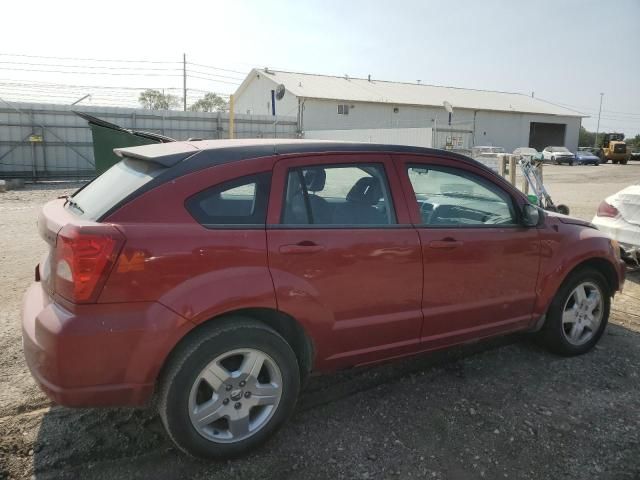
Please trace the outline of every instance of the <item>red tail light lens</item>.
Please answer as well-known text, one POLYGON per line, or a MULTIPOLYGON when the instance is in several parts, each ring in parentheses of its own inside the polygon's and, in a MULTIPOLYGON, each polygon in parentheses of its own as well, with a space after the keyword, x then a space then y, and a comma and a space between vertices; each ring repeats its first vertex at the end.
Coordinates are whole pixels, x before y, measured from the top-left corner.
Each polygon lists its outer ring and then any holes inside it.
POLYGON ((619 215, 619 211, 613 206, 609 204, 605 201, 602 201, 598 207, 596 215, 600 217, 609 217, 614 218, 619 215))
POLYGON ((117 259, 123 244, 124 239, 117 229, 108 225, 104 225, 87 227, 68 225, 61 229, 57 238, 53 272, 55 280, 55 292, 73 303, 90 303, 96 300, 105 281, 117 259))

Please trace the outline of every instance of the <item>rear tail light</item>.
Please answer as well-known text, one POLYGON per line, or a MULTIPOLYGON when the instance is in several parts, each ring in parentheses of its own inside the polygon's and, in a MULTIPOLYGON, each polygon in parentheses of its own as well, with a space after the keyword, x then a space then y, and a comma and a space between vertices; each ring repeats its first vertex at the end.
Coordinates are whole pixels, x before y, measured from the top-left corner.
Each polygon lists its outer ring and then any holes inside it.
POLYGON ((81 226, 67 225, 58 233, 52 272, 54 277, 55 292, 66 299, 74 303, 88 303, 95 302, 117 258, 124 243, 124 236, 114 227, 109 225, 89 226, 81 226))
POLYGON ((603 217, 607 217, 614 218, 619 216, 619 211, 613 206, 609 204, 605 201, 602 201, 598 207, 597 211, 596 216, 603 217))

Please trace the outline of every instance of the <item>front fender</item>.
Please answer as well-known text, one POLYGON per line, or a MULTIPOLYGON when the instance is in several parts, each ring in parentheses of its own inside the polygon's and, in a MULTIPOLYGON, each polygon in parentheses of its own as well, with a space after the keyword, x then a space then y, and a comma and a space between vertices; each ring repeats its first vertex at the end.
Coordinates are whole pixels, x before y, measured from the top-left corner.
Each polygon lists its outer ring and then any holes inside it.
POLYGON ((594 228, 562 223, 558 220, 551 218, 548 225, 541 231, 541 263, 539 276, 537 284, 537 298, 534 310, 534 314, 536 318, 546 313, 557 291, 572 271, 589 261, 607 261, 618 274, 620 267, 610 239, 594 228))

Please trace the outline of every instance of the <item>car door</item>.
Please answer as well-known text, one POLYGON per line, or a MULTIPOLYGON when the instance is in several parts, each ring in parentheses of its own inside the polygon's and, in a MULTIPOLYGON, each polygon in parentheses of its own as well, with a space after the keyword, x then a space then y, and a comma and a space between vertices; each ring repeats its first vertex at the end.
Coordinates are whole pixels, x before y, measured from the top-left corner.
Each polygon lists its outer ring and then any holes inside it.
POLYGON ((495 182, 490 173, 479 167, 446 159, 407 155, 394 156, 400 178, 406 191, 410 212, 421 239, 424 267, 423 309, 424 321, 421 337, 424 347, 430 348, 523 328, 531 322, 536 292, 540 247, 537 229, 521 226, 518 199, 500 182, 495 182))
POLYGON ((316 368, 327 369, 366 363, 411 352, 418 348, 421 329, 422 265, 420 240, 410 221, 400 185, 387 154, 362 153, 358 154, 308 156, 278 160, 274 169, 267 229, 269 262, 279 309, 299 320, 315 340, 316 368))

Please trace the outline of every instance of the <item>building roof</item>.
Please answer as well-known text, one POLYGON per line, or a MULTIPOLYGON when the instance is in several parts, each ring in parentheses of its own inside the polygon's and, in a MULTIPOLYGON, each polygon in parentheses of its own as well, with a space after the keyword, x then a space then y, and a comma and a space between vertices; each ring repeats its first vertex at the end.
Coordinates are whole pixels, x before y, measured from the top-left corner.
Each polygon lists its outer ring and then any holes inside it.
POLYGON ((237 90, 238 96, 258 73, 278 84, 283 84, 288 92, 298 97, 349 101, 442 107, 445 100, 455 108, 489 111, 514 112, 577 117, 586 117, 582 113, 535 98, 525 94, 441 86, 412 83, 394 82, 382 80, 332 76, 261 69, 253 69, 237 90))

